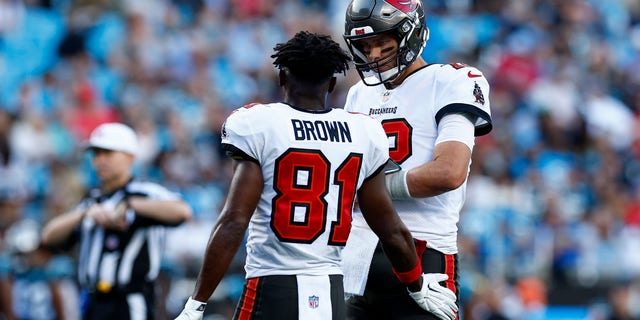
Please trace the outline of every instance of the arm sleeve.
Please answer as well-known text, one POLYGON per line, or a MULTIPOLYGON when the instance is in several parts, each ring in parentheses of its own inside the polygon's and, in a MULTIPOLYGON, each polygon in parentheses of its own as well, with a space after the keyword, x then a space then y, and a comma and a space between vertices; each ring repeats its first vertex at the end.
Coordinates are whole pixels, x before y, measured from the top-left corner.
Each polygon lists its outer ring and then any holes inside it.
POLYGON ((456 113, 452 114, 449 114, 443 117, 438 126, 438 135, 435 144, 437 144, 448 141, 458 141, 467 145, 472 151, 474 144, 474 124, 465 115, 456 113))

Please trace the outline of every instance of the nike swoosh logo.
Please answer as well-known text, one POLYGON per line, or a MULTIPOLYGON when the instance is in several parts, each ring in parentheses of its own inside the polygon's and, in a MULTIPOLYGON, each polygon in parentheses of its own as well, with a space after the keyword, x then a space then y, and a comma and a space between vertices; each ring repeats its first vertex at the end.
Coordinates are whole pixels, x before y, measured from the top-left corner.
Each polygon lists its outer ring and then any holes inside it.
POLYGON ((470 70, 467 75, 468 75, 469 78, 473 78, 480 77, 483 75, 481 74, 473 74, 470 70))

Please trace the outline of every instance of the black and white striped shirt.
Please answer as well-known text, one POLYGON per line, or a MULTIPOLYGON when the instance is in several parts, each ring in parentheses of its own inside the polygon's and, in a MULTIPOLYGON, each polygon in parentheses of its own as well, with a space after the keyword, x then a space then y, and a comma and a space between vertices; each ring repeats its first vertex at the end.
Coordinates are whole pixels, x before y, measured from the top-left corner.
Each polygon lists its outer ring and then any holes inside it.
MULTIPOLYGON (((80 226, 77 234, 80 238, 80 246, 78 275, 80 284, 90 292, 142 292, 145 287, 156 279, 160 271, 161 257, 164 248, 166 223, 136 215, 130 207, 125 214, 130 225, 126 230, 122 231, 103 228, 95 223, 91 218, 85 217, 80 226)), ((80 204, 86 206, 96 203, 113 207, 127 196, 137 196, 160 200, 178 200, 180 196, 155 183, 133 180, 123 187, 110 194, 102 194, 99 189, 92 189, 80 204)))

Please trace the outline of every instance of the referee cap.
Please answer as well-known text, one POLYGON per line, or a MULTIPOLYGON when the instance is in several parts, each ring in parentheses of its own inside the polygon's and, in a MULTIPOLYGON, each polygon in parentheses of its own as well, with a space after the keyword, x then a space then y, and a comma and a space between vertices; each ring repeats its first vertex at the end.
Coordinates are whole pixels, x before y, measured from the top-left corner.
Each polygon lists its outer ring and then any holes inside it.
POLYGON ((95 128, 91 134, 88 143, 87 148, 97 148, 124 152, 130 154, 135 155, 137 148, 137 137, 133 129, 121 123, 104 123, 95 128))

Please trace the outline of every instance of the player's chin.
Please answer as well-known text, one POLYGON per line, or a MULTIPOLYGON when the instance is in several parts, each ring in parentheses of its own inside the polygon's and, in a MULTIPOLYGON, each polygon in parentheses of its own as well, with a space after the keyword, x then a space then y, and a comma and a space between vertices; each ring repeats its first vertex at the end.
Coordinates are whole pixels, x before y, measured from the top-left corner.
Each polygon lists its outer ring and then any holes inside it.
POLYGON ((393 69, 393 67, 384 67, 386 68, 381 68, 376 71, 379 74, 383 74, 388 71, 393 69))

